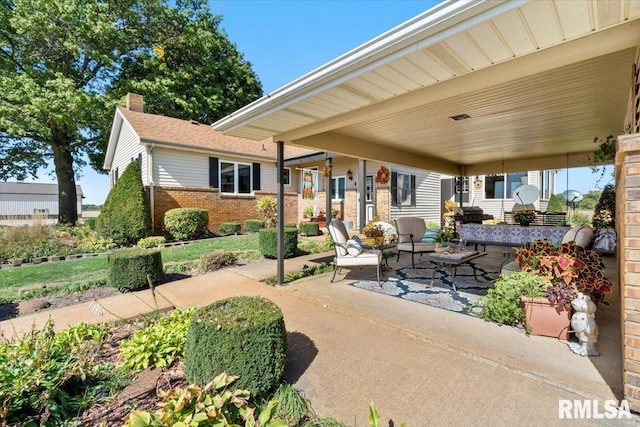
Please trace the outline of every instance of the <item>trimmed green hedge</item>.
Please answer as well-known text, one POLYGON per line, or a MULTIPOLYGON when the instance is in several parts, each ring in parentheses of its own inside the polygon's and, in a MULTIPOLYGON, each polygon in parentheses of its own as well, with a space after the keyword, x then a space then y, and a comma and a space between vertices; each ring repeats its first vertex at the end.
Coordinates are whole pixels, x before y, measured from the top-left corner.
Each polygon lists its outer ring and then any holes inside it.
POLYGON ((270 300, 257 296, 251 297, 246 296, 224 299, 197 310, 192 319, 186 339, 184 352, 185 376, 192 384, 205 385, 222 372, 240 377, 233 387, 250 390, 252 397, 263 396, 278 385, 283 375, 287 362, 287 336, 282 311, 270 300))
MULTIPOLYGON (((259 248, 262 255, 266 258, 277 259, 277 228, 269 228, 260 230, 259 235, 259 248)), ((284 257, 289 258, 295 256, 298 244, 298 236, 296 228, 284 228, 284 257)))
POLYGON ((164 236, 149 236, 138 241, 137 246, 139 248, 147 249, 154 248, 158 247, 163 244, 167 242, 164 236))
POLYGON ((240 234, 241 230, 241 225, 240 223, 230 222, 224 222, 226 223, 221 223, 220 228, 220 232, 223 234, 240 234))
POLYGON ((321 234, 320 232, 319 223, 315 222, 301 222, 299 225, 299 229, 301 234, 309 236, 317 236, 321 234))
POLYGON ((160 250, 145 251, 136 251, 119 252, 108 255, 108 273, 107 282, 109 286, 116 288, 123 292, 139 290, 145 288, 148 284, 147 275, 151 275, 151 279, 155 281, 163 274, 163 267, 160 250))
POLYGON ((259 232, 260 229, 264 228, 264 221, 260 220, 245 220, 244 227, 246 232, 259 232))
POLYGON ((221 249, 219 249, 212 252, 205 253, 201 255, 200 259, 198 264, 200 271, 205 272, 214 271, 222 268, 227 266, 231 266, 235 265, 238 258, 233 252, 226 251, 221 249))
POLYGON ((178 241, 199 239, 207 236, 209 219, 207 210, 196 208, 176 208, 167 211, 164 216, 164 228, 174 239, 178 241))

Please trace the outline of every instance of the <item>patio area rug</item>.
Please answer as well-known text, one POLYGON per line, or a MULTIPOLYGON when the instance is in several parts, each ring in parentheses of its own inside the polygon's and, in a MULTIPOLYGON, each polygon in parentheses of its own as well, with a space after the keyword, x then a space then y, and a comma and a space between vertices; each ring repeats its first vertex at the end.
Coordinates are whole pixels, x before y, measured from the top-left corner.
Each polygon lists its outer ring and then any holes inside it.
POLYGON ((376 280, 362 280, 351 283, 349 285, 362 289, 380 293, 464 314, 475 315, 479 309, 473 309, 474 302, 487 293, 499 275, 499 262, 494 262, 489 257, 479 259, 488 263, 476 263, 476 276, 478 280, 474 279, 473 271, 470 265, 459 266, 455 280, 457 292, 453 292, 451 276, 440 271, 436 272, 434 279, 432 281, 432 264, 426 261, 416 263, 416 268, 406 267, 399 270, 389 272, 384 275, 386 280, 379 285, 376 280))

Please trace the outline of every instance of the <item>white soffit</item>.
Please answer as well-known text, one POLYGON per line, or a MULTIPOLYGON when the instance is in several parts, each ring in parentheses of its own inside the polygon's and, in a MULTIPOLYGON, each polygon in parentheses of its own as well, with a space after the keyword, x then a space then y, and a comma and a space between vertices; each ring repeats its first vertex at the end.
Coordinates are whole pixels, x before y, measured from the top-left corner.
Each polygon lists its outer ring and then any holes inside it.
MULTIPOLYGON (((536 0, 532 1, 491 1, 445 2, 303 77, 224 118, 213 125, 216 129, 232 135, 260 140, 273 135, 294 143, 296 139, 331 130, 378 142, 392 139, 409 151, 420 151, 418 147, 412 147, 411 138, 423 136, 429 127, 409 126, 409 117, 416 118, 415 104, 403 109, 399 101, 393 112, 383 111, 394 120, 379 116, 374 120, 363 120, 360 127, 355 119, 348 123, 338 123, 337 117, 387 104, 391 100, 408 94, 425 92, 425 88, 437 87, 447 82, 463 81, 477 72, 501 65, 508 66, 512 60, 526 58, 539 73, 557 66, 548 55, 543 63, 537 60, 538 54, 552 48, 564 53, 570 52, 572 42, 590 36, 608 37, 613 28, 632 25, 632 31, 618 31, 615 49, 625 49, 640 44, 640 1, 613 0, 605 1, 579 0, 568 1, 536 0), (566 45, 566 49, 561 51, 556 48, 566 45)), ((476 96, 489 85, 476 78, 475 86, 467 86, 467 92, 476 94, 472 99, 473 105, 490 102, 476 96)), ((501 117, 515 119, 522 116, 511 104, 496 104, 492 116, 502 106, 501 117)), ((459 96, 448 100, 439 100, 453 109, 457 101, 456 113, 465 113, 464 96, 459 96)), ((526 79, 513 76, 521 87, 511 91, 525 97, 526 79)), ((587 60, 584 51, 581 57, 563 59, 565 65, 587 60)), ((425 111, 435 108, 425 96, 425 111)), ((556 90, 561 90, 565 80, 558 78, 556 90)), ((601 84, 600 78, 583 84, 601 84)), ((584 79, 579 72, 573 76, 579 80, 584 79)), ((613 93, 620 93, 620 81, 613 93)), ((603 55, 601 48, 593 57, 603 55)), ((616 114, 621 107, 617 101, 616 114)))

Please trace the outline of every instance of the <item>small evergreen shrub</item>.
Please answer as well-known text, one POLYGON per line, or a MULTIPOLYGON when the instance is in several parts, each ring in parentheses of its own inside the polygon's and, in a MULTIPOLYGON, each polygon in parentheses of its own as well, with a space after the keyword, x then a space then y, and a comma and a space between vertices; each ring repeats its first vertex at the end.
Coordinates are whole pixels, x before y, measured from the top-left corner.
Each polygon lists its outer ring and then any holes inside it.
POLYGON ((252 233, 259 232, 260 229, 264 228, 264 221, 260 220, 246 220, 244 224, 245 230, 247 232, 252 233))
POLYGON ((309 236, 317 236, 321 234, 320 232, 319 223, 315 222, 301 222, 299 225, 299 229, 301 234, 309 236))
POLYGON ((615 194, 615 188, 613 184, 606 184, 594 209, 593 224, 594 228, 615 228, 616 203, 615 194))
POLYGON ((287 362, 287 336, 282 311, 271 300, 258 296, 245 296, 224 299, 195 311, 187 335, 184 352, 185 374, 189 381, 197 385, 207 384, 221 372, 240 377, 235 385, 238 389, 248 389, 253 397, 265 396, 268 391, 276 387, 282 378, 287 362))
POLYGON ((295 223, 289 223, 285 222, 284 224, 284 228, 292 228, 297 229, 297 224, 295 223))
POLYGON ((224 222, 226 223, 221 223, 220 227, 220 231, 222 234, 226 234, 231 235, 239 234, 241 230, 241 225, 240 223, 230 222, 224 222))
POLYGON ((562 213, 564 212, 563 205, 560 198, 555 194, 553 194, 549 199, 548 204, 546 210, 547 213, 562 213))
POLYGON ((524 314, 520 301, 521 296, 541 297, 546 295, 544 288, 539 276, 529 272, 522 271, 504 274, 496 281, 494 287, 488 290, 487 295, 479 300, 482 308, 479 316, 485 320, 491 321, 501 324, 511 325, 522 321, 524 314))
POLYGON ((270 228, 276 226, 277 210, 277 200, 272 197, 264 197, 256 201, 256 211, 262 215, 265 223, 265 227, 270 228))
POLYGON ((119 252, 108 255, 108 273, 107 282, 109 286, 114 287, 123 292, 142 289, 148 285, 147 275, 150 275, 153 281, 157 280, 163 273, 163 269, 161 253, 158 249, 151 251, 135 251, 119 252))
POLYGON ((199 268, 201 272, 205 272, 214 271, 222 268, 228 266, 234 266, 238 258, 233 252, 223 251, 225 250, 215 250, 215 251, 203 254, 200 258, 199 263, 199 268))
POLYGON ((97 218, 88 218, 86 219, 85 220, 85 225, 89 227, 91 231, 92 230, 95 231, 97 227, 97 218))
POLYGON ((144 249, 149 249, 158 247, 163 244, 167 242, 164 236, 151 236, 139 240, 137 244, 137 247, 144 249))
POLYGON ((140 165, 134 161, 129 164, 118 181, 111 189, 97 219, 97 229, 102 236, 110 238, 119 246, 133 245, 140 239, 149 235, 151 228, 151 216, 149 202, 142 182, 140 165))
MULTIPOLYGON (((277 258, 277 228, 268 228, 260 230, 259 235, 259 246, 261 254, 266 258, 275 259, 277 258)), ((297 229, 293 228, 284 228, 284 257, 287 258, 293 257, 296 253, 298 242, 297 229)))
POLYGON ((197 239, 205 237, 208 233, 208 211, 204 209, 192 208, 177 208, 168 210, 165 214, 163 220, 165 230, 176 240, 180 241, 197 239))

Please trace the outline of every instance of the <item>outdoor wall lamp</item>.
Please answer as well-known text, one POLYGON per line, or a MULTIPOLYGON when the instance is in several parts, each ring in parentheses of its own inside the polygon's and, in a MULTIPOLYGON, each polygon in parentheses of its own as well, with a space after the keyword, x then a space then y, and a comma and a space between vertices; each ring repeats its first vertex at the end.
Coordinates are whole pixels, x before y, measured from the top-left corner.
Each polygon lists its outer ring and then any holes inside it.
POLYGON ((347 178, 350 180, 353 180, 353 175, 351 171, 349 170, 348 169, 346 176, 347 174, 347 178))

